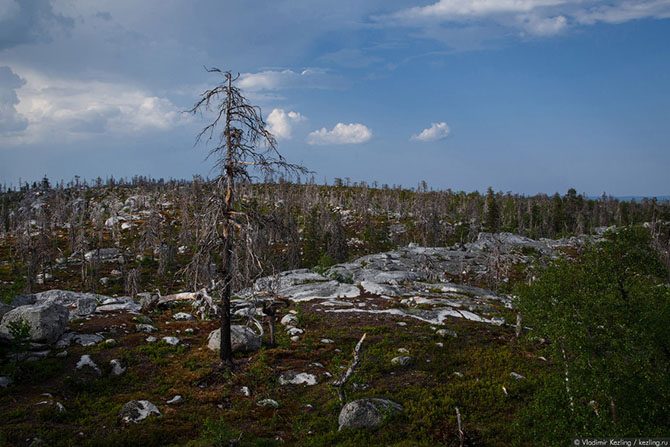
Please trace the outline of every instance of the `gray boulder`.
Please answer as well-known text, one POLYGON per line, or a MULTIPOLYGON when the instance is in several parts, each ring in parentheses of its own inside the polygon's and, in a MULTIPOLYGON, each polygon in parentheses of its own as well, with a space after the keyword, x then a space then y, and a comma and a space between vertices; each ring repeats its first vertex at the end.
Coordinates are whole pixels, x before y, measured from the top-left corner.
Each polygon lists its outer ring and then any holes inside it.
POLYGON ((34 294, 35 302, 37 304, 51 303, 51 302, 65 306, 70 310, 70 317, 82 317, 95 313, 98 302, 110 298, 106 296, 89 293, 84 293, 54 289, 47 291, 34 294))
MULTIPOLYGON (((252 352, 260 349, 261 343, 261 337, 248 327, 240 325, 231 325, 231 341, 233 352, 252 352)), ((215 351, 220 351, 221 333, 220 329, 216 330, 211 332, 208 338, 208 349, 215 351)))
POLYGON ((145 400, 133 400, 124 404, 118 416, 121 422, 128 424, 129 423, 137 423, 152 415, 160 416, 161 414, 157 407, 149 401, 145 400))
POLYGON ((30 335, 32 341, 40 342, 55 343, 66 330, 69 317, 69 312, 64 306, 54 303, 39 304, 20 306, 11 310, 4 315, 0 324, 0 335, 11 338, 9 326, 11 322, 25 321, 30 327, 30 335))
POLYGON ((346 428, 376 428, 383 424, 384 420, 388 417, 403 411, 403 407, 401 405, 389 400, 377 398, 364 398, 347 403, 342 409, 338 417, 339 426, 339 430, 346 428))
POLYGON ((0 321, 1 321, 3 316, 12 309, 12 306, 8 305, 9 304, 0 303, 0 321))

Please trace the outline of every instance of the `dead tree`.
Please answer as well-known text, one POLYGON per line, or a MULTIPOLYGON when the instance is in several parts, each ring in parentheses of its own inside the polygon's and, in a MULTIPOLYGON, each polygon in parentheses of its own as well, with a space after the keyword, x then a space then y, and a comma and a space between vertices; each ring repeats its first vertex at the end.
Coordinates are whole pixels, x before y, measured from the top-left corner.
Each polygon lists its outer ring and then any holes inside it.
POLYGON ((208 157, 214 158, 217 175, 214 180, 197 238, 197 252, 189 269, 192 272, 200 272, 212 263, 216 265, 214 277, 207 288, 220 297, 221 341, 220 351, 221 367, 231 367, 233 363, 230 328, 230 301, 234 276, 234 250, 237 243, 244 244, 250 239, 241 234, 254 225, 254 218, 245 211, 243 202, 237 199, 239 184, 250 182, 257 176, 264 178, 276 173, 282 173, 291 176, 308 172, 304 167, 288 163, 277 151, 277 141, 267 129, 259 107, 249 104, 235 83, 240 76, 216 68, 205 69, 209 72, 223 76, 223 80, 213 88, 205 91, 189 112, 193 114, 213 112, 214 119, 200 131, 196 138, 196 145, 203 141, 212 145, 208 157))

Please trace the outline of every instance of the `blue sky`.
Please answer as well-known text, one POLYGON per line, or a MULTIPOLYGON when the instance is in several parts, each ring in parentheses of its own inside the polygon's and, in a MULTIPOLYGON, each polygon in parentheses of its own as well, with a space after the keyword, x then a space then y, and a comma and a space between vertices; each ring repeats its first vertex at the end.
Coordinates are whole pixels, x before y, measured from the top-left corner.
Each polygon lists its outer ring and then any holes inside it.
POLYGON ((239 84, 253 103, 259 104, 286 157, 313 170, 318 181, 336 177, 412 186, 425 179, 431 187, 481 191, 491 184, 496 190, 526 193, 566 191, 570 186, 588 194, 660 195, 670 191, 670 0, 606 1, 578 0, 342 0, 337 2, 312 0, 237 1, 117 0, 0 0, 0 182, 10 183, 41 178, 63 179, 142 175, 183 178, 210 173, 210 163, 204 160, 206 148, 193 148, 194 137, 204 121, 180 112, 192 105, 201 91, 218 80, 203 70, 203 64, 241 73, 239 84))

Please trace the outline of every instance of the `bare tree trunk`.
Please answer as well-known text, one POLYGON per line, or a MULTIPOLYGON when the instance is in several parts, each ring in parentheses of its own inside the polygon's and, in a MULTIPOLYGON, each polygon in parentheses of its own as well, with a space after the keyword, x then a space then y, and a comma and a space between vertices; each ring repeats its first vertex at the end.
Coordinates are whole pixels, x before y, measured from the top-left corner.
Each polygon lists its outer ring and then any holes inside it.
MULTIPOLYGON (((225 239, 223 253, 222 275, 224 283, 222 294, 221 331, 221 339, 220 354, 222 366, 233 367, 233 358, 231 337, 230 301, 233 275, 232 274, 233 248, 233 229, 230 221, 234 200, 234 175, 233 138, 231 125, 232 97, 229 93, 227 97, 225 134, 227 151, 226 152, 225 175, 226 184, 225 189, 224 212, 224 222, 223 235, 225 239)), ((230 92, 232 87, 232 76, 227 74, 228 91, 230 92)))

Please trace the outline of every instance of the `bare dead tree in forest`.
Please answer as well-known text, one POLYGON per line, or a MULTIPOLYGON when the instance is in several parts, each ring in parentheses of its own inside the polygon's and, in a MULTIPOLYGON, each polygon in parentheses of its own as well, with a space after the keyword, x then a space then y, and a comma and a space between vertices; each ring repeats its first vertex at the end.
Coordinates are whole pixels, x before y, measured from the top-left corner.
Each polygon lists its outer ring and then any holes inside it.
POLYGON ((231 367, 233 363, 230 328, 230 302, 234 272, 234 249, 237 244, 248 244, 250 239, 244 233, 254 225, 255 218, 245 209, 244 204, 237 196, 239 185, 253 180, 256 175, 266 178, 276 173, 298 175, 308 172, 304 167, 288 163, 277 150, 277 143, 274 137, 267 129, 259 107, 250 104, 235 83, 240 76, 215 68, 206 68, 207 72, 222 75, 223 80, 213 88, 205 91, 189 112, 195 114, 213 111, 214 119, 200 131, 196 138, 196 145, 204 141, 212 145, 208 157, 214 157, 216 174, 197 236, 197 252, 188 270, 196 275, 209 267, 212 263, 216 265, 213 278, 207 289, 220 298, 221 341, 220 350, 221 367, 231 367))

